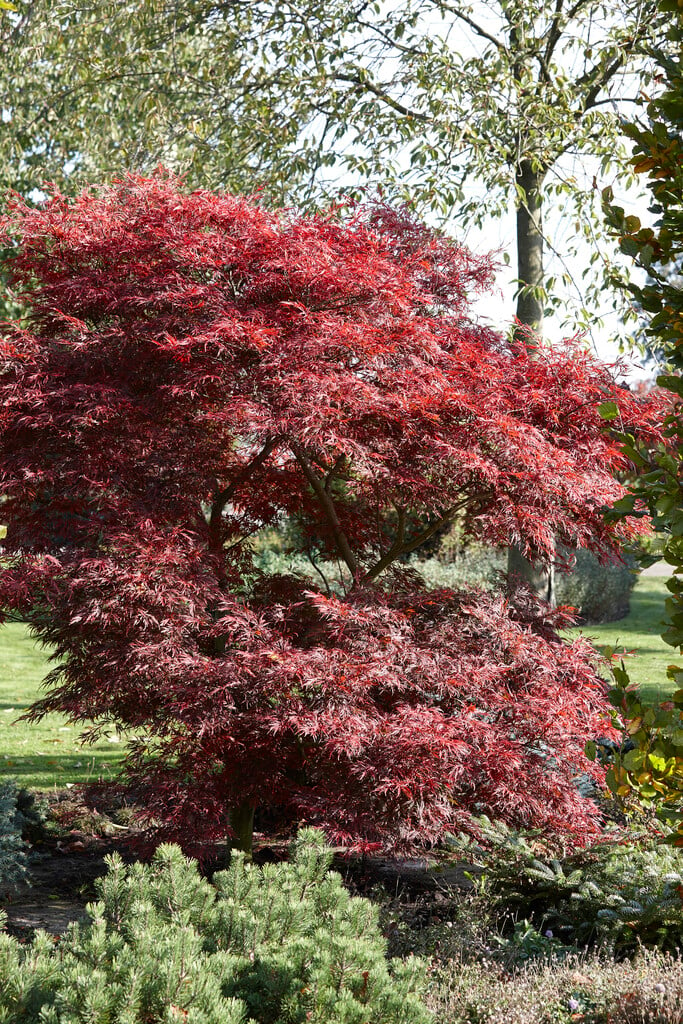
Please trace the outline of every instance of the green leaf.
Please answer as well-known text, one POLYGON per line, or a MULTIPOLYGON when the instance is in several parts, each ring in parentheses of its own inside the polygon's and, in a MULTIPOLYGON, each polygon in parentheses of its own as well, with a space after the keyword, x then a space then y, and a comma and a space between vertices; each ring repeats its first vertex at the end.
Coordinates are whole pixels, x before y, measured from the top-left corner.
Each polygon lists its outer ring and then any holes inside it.
POLYGON ((642 767, 646 756, 644 752, 638 749, 634 749, 627 752, 622 759, 623 766, 630 771, 634 771, 642 767))
POLYGON ((674 392, 679 395, 683 396, 683 378, 679 375, 661 375, 656 378, 656 382, 658 386, 674 392))
POLYGON ((608 421, 618 418, 619 414, 619 409, 616 403, 612 401, 607 401, 598 406, 598 412, 601 418, 608 421))

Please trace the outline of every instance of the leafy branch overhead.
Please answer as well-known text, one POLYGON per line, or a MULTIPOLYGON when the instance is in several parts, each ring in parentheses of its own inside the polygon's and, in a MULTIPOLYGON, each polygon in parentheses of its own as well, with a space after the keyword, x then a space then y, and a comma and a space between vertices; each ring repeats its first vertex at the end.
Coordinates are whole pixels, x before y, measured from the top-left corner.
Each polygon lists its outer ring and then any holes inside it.
POLYGON ((512 537, 531 558, 549 558, 557 538, 607 556, 639 528, 637 518, 608 524, 602 508, 624 494, 612 471, 628 464, 604 415, 605 403, 618 407, 620 427, 657 436, 656 411, 614 384, 606 368, 573 343, 534 354, 469 319, 469 296, 491 283, 491 264, 388 207, 359 208, 348 218, 273 213, 248 200, 185 188, 161 172, 151 179, 132 175, 69 199, 57 193, 38 210, 16 199, 4 225, 13 254, 13 283, 30 313, 2 336, 0 482, 6 526, 0 596, 7 609, 19 609, 59 655, 48 695, 31 714, 60 708, 76 719, 145 729, 148 739, 130 754, 129 773, 151 812, 187 841, 223 832, 231 809, 233 831, 247 835, 255 806, 318 823, 344 842, 405 847, 438 839, 446 827, 466 827, 474 806, 484 804, 518 823, 535 819, 551 833, 583 835, 594 827, 596 810, 572 785, 575 772, 602 773, 583 755, 584 742, 609 728, 607 706, 588 645, 561 643, 554 630, 561 621, 526 598, 425 591, 402 560, 458 514, 468 535, 503 545, 512 537), (249 538, 286 518, 296 524, 302 550, 340 570, 320 591, 304 578, 257 572, 249 538))
MULTIPOLYGON (((668 397, 669 415, 665 421, 665 438, 648 457, 641 453, 633 438, 625 437, 624 451, 642 468, 630 495, 616 506, 629 515, 637 502, 649 507, 655 526, 665 535, 664 558, 671 569, 664 640, 683 654, 683 487, 680 476, 683 457, 683 426, 680 413, 683 394, 683 289, 680 275, 683 251, 683 13, 676 2, 661 0, 660 11, 669 18, 668 49, 657 54, 665 89, 647 108, 647 123, 631 123, 624 128, 634 143, 633 166, 638 173, 646 175, 654 221, 650 226, 615 204, 611 191, 604 194, 607 221, 618 236, 623 252, 632 257, 648 277, 644 284, 630 283, 630 289, 647 321, 647 332, 670 370, 656 381, 668 397)), ((667 674, 675 686, 670 699, 650 707, 632 686, 624 669, 617 670, 613 700, 637 746, 618 760, 610 777, 611 786, 623 797, 636 794, 647 803, 657 806, 663 818, 676 826, 672 841, 683 847, 683 666, 672 663, 667 674)))
POLYGON ((614 103, 639 103, 651 84, 647 45, 663 33, 655 0, 580 0, 570 4, 547 0, 532 5, 525 0, 428 0, 383 4, 340 0, 221 5, 209 0, 165 3, 162 18, 151 3, 74 5, 66 0, 35 0, 19 16, 0 20, 4 127, 0 140, 0 181, 27 194, 50 179, 65 188, 128 170, 150 173, 161 161, 199 186, 248 191, 257 183, 273 201, 317 205, 321 196, 378 187, 467 228, 518 212, 519 258, 515 276, 526 299, 516 313, 524 323, 539 324, 542 313, 570 292, 578 305, 588 306, 582 291, 592 280, 595 299, 604 298, 596 287, 607 252, 594 246, 601 227, 589 181, 593 175, 628 174, 614 103), (588 279, 574 273, 566 255, 579 238, 590 245, 588 279), (553 270, 525 257, 529 247, 555 254, 553 270), (561 244, 550 212, 564 217, 561 244))

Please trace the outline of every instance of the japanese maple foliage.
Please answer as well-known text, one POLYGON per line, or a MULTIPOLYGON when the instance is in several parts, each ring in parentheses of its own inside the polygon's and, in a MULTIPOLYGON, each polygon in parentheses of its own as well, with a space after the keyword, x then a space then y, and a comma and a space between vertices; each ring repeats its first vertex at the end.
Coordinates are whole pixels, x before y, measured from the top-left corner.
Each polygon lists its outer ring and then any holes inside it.
POLYGON ((145 733, 127 761, 129 774, 153 814, 186 843, 225 832, 228 810, 243 824, 254 807, 274 808, 327 829, 342 842, 408 849, 470 824, 472 814, 485 811, 514 825, 536 825, 556 836, 586 836, 597 828, 596 808, 573 785, 578 773, 602 774, 582 753, 586 740, 610 730, 603 692, 588 645, 560 641, 554 615, 524 600, 478 593, 429 592, 401 561, 458 515, 469 532, 494 544, 517 543, 532 559, 550 558, 556 539, 607 555, 637 527, 605 522, 601 509, 623 493, 611 473, 625 462, 600 413, 612 401, 629 431, 651 430, 652 412, 615 384, 607 370, 576 344, 529 353, 468 318, 469 294, 491 284, 491 264, 389 210, 359 210, 350 218, 272 213, 247 199, 186 190, 162 173, 150 179, 132 176, 70 199, 56 194, 37 210, 15 200, 4 229, 16 248, 11 271, 29 311, 25 323, 4 329, 0 378, 0 487, 6 531, 0 597, 5 608, 22 611, 60 659, 34 715, 58 708, 79 722, 116 723, 145 733), (295 520, 302 552, 341 567, 334 582, 264 574, 253 567, 250 539, 257 531, 295 520))

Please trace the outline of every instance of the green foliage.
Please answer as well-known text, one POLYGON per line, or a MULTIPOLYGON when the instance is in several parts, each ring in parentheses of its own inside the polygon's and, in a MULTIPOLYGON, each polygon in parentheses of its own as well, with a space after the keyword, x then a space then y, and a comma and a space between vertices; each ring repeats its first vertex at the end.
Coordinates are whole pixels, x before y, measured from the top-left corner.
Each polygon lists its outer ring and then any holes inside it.
MULTIPOLYGON (((574 568, 570 573, 558 573, 556 579, 556 603, 574 606, 581 621, 593 623, 618 620, 628 614, 630 595, 637 579, 631 563, 609 563, 603 566, 591 552, 581 549, 576 552, 574 568)), ((445 587, 457 589, 466 585, 494 589, 500 575, 506 569, 506 552, 480 544, 471 544, 465 547, 456 546, 449 535, 441 544, 436 555, 429 557, 418 555, 410 559, 410 568, 417 572, 431 588, 445 587)), ((331 563, 317 560, 313 562, 301 554, 288 553, 285 538, 271 530, 271 535, 260 539, 254 559, 257 568, 265 572, 294 573, 320 582, 321 574, 333 590, 339 584, 339 568, 331 563)))
POLYGON ((556 577, 556 599, 558 604, 575 607, 581 620, 590 623, 610 622, 624 618, 629 613, 630 597, 637 578, 632 563, 610 563, 602 565, 592 553, 580 548, 576 551, 574 568, 570 574, 558 573, 556 577))
POLYGON ((25 850, 21 834, 22 816, 17 806, 17 789, 15 779, 0 779, 0 893, 23 877, 25 869, 25 850))
POLYGON ((481 819, 483 846, 478 847, 460 837, 454 840, 454 847, 471 858, 483 872, 477 884, 491 897, 498 909, 518 919, 517 931, 512 940, 546 956, 553 950, 552 941, 544 946, 540 939, 560 940, 564 946, 581 947, 596 943, 620 955, 639 946, 672 950, 678 949, 683 925, 683 852, 661 844, 656 837, 617 838, 564 857, 550 857, 542 852, 532 836, 513 832, 500 823, 492 824, 486 819, 481 819))
MULTIPOLYGON (((679 275, 683 259, 683 36, 683 9, 667 0, 660 4, 660 13, 668 17, 667 50, 656 53, 665 89, 647 106, 648 124, 628 124, 624 130, 634 143, 633 171, 647 176, 655 222, 643 226, 639 218, 614 205, 611 190, 604 193, 606 218, 619 239, 622 248, 649 276, 643 287, 631 283, 629 287, 649 321, 647 332, 671 371, 657 382, 671 394, 671 413, 666 422, 667 442, 648 455, 638 451, 631 437, 623 434, 623 451, 637 466, 645 468, 632 487, 633 494, 624 501, 632 507, 636 497, 650 510, 657 530, 665 534, 664 558, 673 571, 668 583, 667 620, 662 639, 683 654, 683 479, 680 472, 683 461, 683 421, 680 403, 683 396, 683 289, 679 275)), ((625 670, 617 671, 613 698, 638 749, 616 763, 609 783, 620 796, 638 793, 644 802, 657 804, 663 817, 679 825, 670 841, 683 847, 683 665, 670 665, 667 673, 675 688, 672 699, 650 707, 630 687, 625 670)), ((629 509, 620 502, 616 510, 628 513, 629 509)))
MULTIPOLYGON (((637 5, 592 0, 566 9, 549 0, 530 5, 526 0, 488 0, 471 4, 443 2, 352 5, 343 0, 217 4, 212 0, 168 0, 162 5, 143 0, 116 5, 100 0, 84 5, 64 0, 36 0, 18 5, 21 15, 0 18, 0 83, 3 130, 0 134, 0 181, 28 195, 47 179, 66 189, 126 170, 150 171, 161 162, 196 186, 249 192, 262 186, 268 198, 317 205, 321 195, 380 185, 391 196, 434 211, 438 217, 481 226, 527 203, 517 170, 522 159, 537 178, 544 207, 556 209, 571 229, 563 235, 564 253, 580 239, 592 247, 585 273, 592 284, 604 261, 594 242, 600 227, 590 183, 594 167, 581 174, 584 157, 600 160, 600 174, 628 174, 616 116, 609 102, 649 84, 648 65, 640 50, 649 33, 657 34, 653 0, 637 5), (577 156, 573 177, 555 167, 568 150, 577 156)), ((541 281, 521 279, 521 285, 547 308, 557 306, 576 286, 569 267, 559 258, 541 281)), ((579 314, 584 325, 595 312, 587 306, 579 314)))
POLYGON ((331 856, 318 832, 307 830, 300 832, 291 862, 257 868, 234 854, 229 869, 214 876, 213 885, 200 877, 196 864, 171 845, 159 847, 150 866, 136 863, 127 869, 117 855, 108 859, 109 873, 97 883, 100 900, 87 908, 92 922, 86 926, 72 925, 56 946, 41 932, 25 947, 7 936, 0 936, 0 1023, 11 1024, 228 1024, 426 1024, 431 1018, 416 994, 424 982, 424 965, 418 960, 388 963, 375 909, 367 900, 350 897, 337 874, 329 871, 331 856))
MULTIPOLYGON (((628 614, 631 593, 637 579, 630 563, 610 563, 603 566, 591 552, 581 549, 575 553, 575 562, 572 572, 556 574, 556 603, 574 607, 581 621, 593 623, 618 620, 628 614)), ((411 564, 425 578, 429 585, 436 587, 444 586, 456 588, 465 584, 480 586, 489 589, 496 585, 496 577, 506 569, 506 555, 502 552, 479 544, 463 549, 450 562, 438 557, 427 559, 415 559, 411 564)))
MULTIPOLYGON (((672 824, 680 821, 683 809, 683 692, 680 686, 683 671, 677 666, 670 666, 668 676, 679 684, 669 699, 654 705, 647 701, 631 683, 630 677, 622 663, 621 667, 613 669, 615 684, 610 694, 610 699, 625 722, 625 730, 636 747, 623 754, 617 754, 607 777, 608 784, 615 794, 626 802, 635 797, 647 807, 655 807, 660 818, 672 824)), ((678 846, 683 846, 683 835, 680 825, 678 829, 668 837, 668 841, 678 846)))
POLYGON ((513 932, 505 934, 498 933, 491 936, 492 950, 492 959, 501 959, 506 963, 517 967, 531 961, 556 961, 576 953, 579 949, 556 937, 550 927, 543 932, 527 918, 514 921, 513 932))
POLYGON ((466 585, 483 587, 491 590, 496 584, 497 575, 505 570, 505 556, 501 551, 480 545, 472 545, 462 551, 450 561, 446 561, 441 557, 434 557, 426 559, 417 558, 412 560, 410 564, 425 580, 429 587, 447 587, 456 589, 466 585))

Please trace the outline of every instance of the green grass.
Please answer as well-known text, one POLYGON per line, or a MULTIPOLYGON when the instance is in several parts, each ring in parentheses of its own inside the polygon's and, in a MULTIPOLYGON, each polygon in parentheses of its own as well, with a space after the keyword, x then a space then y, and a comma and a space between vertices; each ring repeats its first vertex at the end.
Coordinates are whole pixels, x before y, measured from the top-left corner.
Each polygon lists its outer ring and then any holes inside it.
POLYGON ((116 773, 124 752, 124 743, 104 740, 92 746, 79 744, 80 727, 68 723, 61 715, 51 714, 35 725, 16 720, 31 703, 43 695, 41 683, 51 666, 48 662, 48 653, 33 641, 24 623, 12 622, 0 627, 0 776, 14 776, 23 787, 47 790, 81 782, 112 778, 116 773))
POLYGON ((668 594, 665 577, 641 577, 632 593, 630 614, 625 618, 615 622, 586 626, 568 631, 569 637, 584 633, 599 649, 609 646, 624 654, 624 663, 633 683, 637 683, 647 700, 662 700, 675 687, 666 676, 667 666, 676 660, 676 651, 661 639, 662 623, 665 613, 664 602, 668 594))

